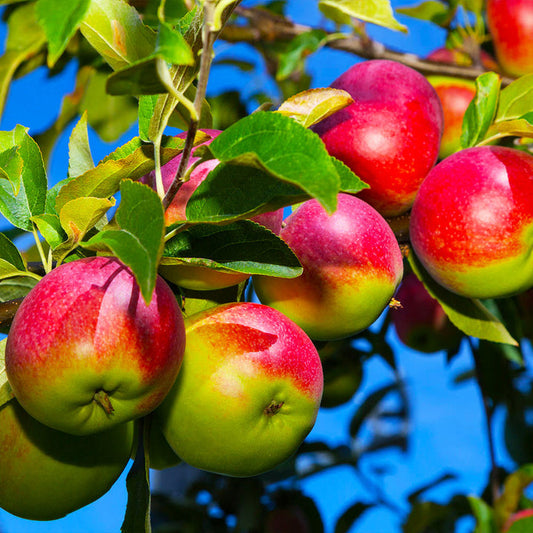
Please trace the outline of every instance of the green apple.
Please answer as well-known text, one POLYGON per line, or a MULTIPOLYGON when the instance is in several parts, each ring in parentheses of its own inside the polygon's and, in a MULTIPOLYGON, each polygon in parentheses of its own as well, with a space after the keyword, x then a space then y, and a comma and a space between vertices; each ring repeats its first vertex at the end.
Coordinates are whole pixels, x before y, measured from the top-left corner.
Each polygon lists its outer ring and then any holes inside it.
POLYGON ((98 499, 108 491, 123 471, 130 457, 133 440, 133 422, 118 425, 108 431, 88 436, 74 436, 47 427, 33 418, 13 399, 0 408, 0 507, 13 515, 32 520, 52 520, 60 518, 98 499))
POLYGON ((168 443, 180 458, 190 465, 208 471, 238 477, 252 476, 270 470, 292 455, 312 428, 319 408, 323 386, 323 375, 319 356, 312 342, 299 327, 279 312, 269 307, 253 303, 234 303, 220 306, 195 315, 186 320, 187 345, 182 368, 172 390, 154 414, 168 443))

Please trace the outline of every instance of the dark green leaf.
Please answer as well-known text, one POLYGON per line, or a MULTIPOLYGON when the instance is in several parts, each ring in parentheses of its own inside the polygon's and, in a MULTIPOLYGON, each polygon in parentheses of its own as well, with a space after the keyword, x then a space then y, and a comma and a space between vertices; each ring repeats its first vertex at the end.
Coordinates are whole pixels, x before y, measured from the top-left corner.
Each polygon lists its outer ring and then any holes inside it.
POLYGON ((84 112, 76 126, 74 127, 69 140, 69 166, 68 173, 69 177, 76 177, 94 168, 94 164, 89 143, 87 125, 87 113, 84 112))
POLYGON ((36 11, 38 19, 45 32, 48 42, 48 66, 52 67, 63 53, 68 43, 77 30, 89 7, 90 0, 38 0, 36 3, 36 11))
MULTIPOLYGON (((17 247, 13 244, 9 238, 2 233, 0 233, 0 257, 1 261, 10 265, 16 270, 25 271, 26 269, 23 259, 19 252, 17 247)), ((2 265, 0 265, 0 276, 3 269, 2 265)))
POLYGON ((372 505, 359 502, 357 502, 346 509, 336 521, 334 533, 348 533, 351 529, 353 525, 362 514, 368 509, 372 507, 372 505))
POLYGON ((25 297, 29 291, 33 288, 38 281, 37 277, 32 277, 25 275, 17 276, 0 280, 0 302, 6 302, 15 299, 25 297))
POLYGON ((506 533, 531 533, 533 530, 533 517, 525 517, 520 519, 513 523, 506 533))
POLYGON ((154 55, 143 59, 110 75, 107 81, 106 89, 109 94, 114 95, 152 95, 166 93, 167 89, 160 76, 159 65, 162 61, 160 57, 154 55))

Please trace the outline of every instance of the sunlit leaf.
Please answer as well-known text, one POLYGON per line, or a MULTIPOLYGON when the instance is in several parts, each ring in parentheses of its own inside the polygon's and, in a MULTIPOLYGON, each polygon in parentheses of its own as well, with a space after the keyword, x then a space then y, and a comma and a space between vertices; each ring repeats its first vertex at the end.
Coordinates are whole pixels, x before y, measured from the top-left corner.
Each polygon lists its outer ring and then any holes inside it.
POLYGON ((73 129, 69 141, 69 166, 68 175, 71 177, 76 177, 94 168, 94 164, 89 143, 87 125, 87 115, 85 111, 79 121, 73 129))
POLYGON ((32 221, 35 223, 39 232, 45 239, 49 246, 53 249, 61 245, 67 237, 64 231, 59 218, 56 214, 48 213, 43 213, 43 214, 32 217, 32 221))
POLYGON ((451 10, 449 6, 442 2, 435 0, 429 0, 413 6, 400 7, 395 10, 399 13, 415 18, 432 22, 437 24, 441 24, 449 19, 451 10))

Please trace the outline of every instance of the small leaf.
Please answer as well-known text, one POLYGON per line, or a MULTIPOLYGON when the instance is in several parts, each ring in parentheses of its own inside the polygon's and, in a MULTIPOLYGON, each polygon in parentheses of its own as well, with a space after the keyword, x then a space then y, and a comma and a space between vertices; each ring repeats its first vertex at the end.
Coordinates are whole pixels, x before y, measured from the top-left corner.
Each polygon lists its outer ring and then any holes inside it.
POLYGON ((353 525, 362 514, 373 505, 369 504, 365 504, 360 502, 356 502, 343 511, 340 517, 336 521, 334 533, 348 533, 351 529, 353 525))
POLYGON ((7 375, 5 369, 5 351, 7 340, 7 338, 3 338, 5 339, 0 340, 0 408, 9 401, 15 397, 7 379, 7 375))
POLYGON ((340 178, 340 190, 346 193, 355 194, 359 192, 364 189, 369 188, 369 186, 353 173, 353 171, 342 162, 336 158, 332 157, 332 159, 340 178))
POLYGON ((69 140, 69 166, 68 173, 69 177, 76 177, 94 168, 94 164, 91 153, 88 136, 87 123, 87 113, 84 112, 75 127, 74 127, 69 140))
POLYGON ((154 115, 156 103, 158 99, 157 94, 153 94, 149 95, 141 95, 139 98, 138 119, 139 125, 139 136, 144 142, 148 142, 151 140, 149 131, 150 127, 150 123, 154 115))
POLYGON ((212 31, 218 31, 222 29, 222 17, 224 10, 233 4, 239 3, 239 0, 215 0, 215 5, 216 3, 215 9, 213 14, 212 31))
POLYGON ((462 148, 466 148, 474 146, 484 139, 487 132, 496 114, 498 102, 501 80, 499 76, 493 72, 487 72, 482 74, 475 80, 476 88, 476 94, 466 110, 463 120, 461 139, 462 148))
POLYGON ((45 213, 43 214, 32 217, 32 219, 41 234, 52 249, 56 248, 64 242, 67 237, 63 229, 58 215, 49 213, 45 213))
POLYGON ((286 244, 269 230, 260 225, 248 220, 242 220, 231 224, 218 226, 210 225, 195 225, 186 230, 179 233, 166 243, 161 261, 162 265, 182 264, 203 266, 231 272, 240 272, 252 275, 258 274, 288 278, 299 276, 302 272, 302 268, 297 258, 286 244))
POLYGON ((498 529, 495 523, 493 512, 491 508, 484 501, 477 497, 469 496, 468 499, 474 515, 476 519, 476 528, 474 533, 498 533, 498 529))
POLYGON ((0 233, 0 258, 4 261, 12 266, 16 270, 21 271, 25 271, 26 269, 23 259, 18 250, 18 249, 9 238, 2 233, 0 233))
POLYGON ((48 42, 48 67, 53 67, 64 51, 68 43, 77 30, 89 7, 90 0, 38 0, 36 3, 36 10, 38 19, 45 32, 48 42))
POLYGON ((432 22, 439 25, 448 21, 451 15, 452 11, 449 6, 439 1, 433 0, 428 0, 414 6, 400 7, 395 10, 399 13, 415 18, 432 22))
POLYGON ((20 190, 23 161, 17 146, 12 146, 0 152, 0 178, 8 180, 12 186, 14 196, 18 195, 20 190))
POLYGON ((281 106, 276 111, 297 121, 303 126, 307 128, 319 122, 329 116, 349 105, 354 101, 347 91, 331 88, 320 88, 318 89, 310 89, 299 93, 291 97, 281 104, 281 106))
POLYGON ((502 323, 477 300, 468 299, 450 292, 434 281, 413 252, 408 255, 409 263, 417 276, 423 283, 430 295, 439 301, 446 314, 453 324, 467 335, 486 340, 518 346, 517 342, 510 334, 502 323))
POLYGON ((327 17, 337 21, 340 15, 340 20, 345 20, 344 17, 351 17, 395 30, 406 32, 407 28, 395 19, 391 5, 390 0, 319 0, 319 8, 327 17))
POLYGON ((104 230, 94 236, 82 246, 97 251, 110 251, 131 268, 139 285, 145 302, 149 304, 155 287, 158 263, 163 249, 164 221, 164 214, 161 202, 156 192, 146 185, 128 180, 124 180, 120 185, 121 201, 115 217, 121 230, 104 230))
POLYGON ((195 61, 191 48, 185 40, 182 34, 174 29, 171 25, 165 22, 161 21, 159 26, 158 37, 155 54, 161 57, 167 62, 176 65, 194 65, 195 61))
POLYGON ((533 74, 529 74, 519 78, 503 89, 500 94, 499 104, 496 117, 496 121, 514 119, 519 118, 533 110, 533 106, 532 102, 533 96, 533 74))
POLYGON ((0 280, 0 302, 7 302, 14 299, 25 297, 38 281, 36 276, 21 275, 21 276, 12 277, 0 280))
POLYGON ((106 88, 107 92, 112 95, 152 95, 166 93, 167 89, 160 76, 159 65, 161 58, 154 56, 150 56, 119 70, 108 77, 106 88))
POLYGON ((295 71, 303 70, 303 63, 305 58, 312 53, 316 52, 326 41, 327 33, 321 30, 311 30, 300 34, 293 38, 288 45, 284 47, 283 52, 279 57, 279 63, 278 70, 276 74, 276 80, 281 81, 286 79, 292 75, 295 71))

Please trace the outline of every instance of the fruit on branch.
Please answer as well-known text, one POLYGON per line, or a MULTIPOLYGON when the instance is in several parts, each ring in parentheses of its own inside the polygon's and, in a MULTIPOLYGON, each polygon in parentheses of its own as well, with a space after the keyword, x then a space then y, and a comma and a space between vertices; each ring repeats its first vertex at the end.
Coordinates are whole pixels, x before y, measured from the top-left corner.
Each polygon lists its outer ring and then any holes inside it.
POLYGON ((0 407, 0 471, 3 479, 0 485, 0 507, 13 515, 32 520, 55 520, 92 502, 104 495, 118 478, 127 464, 131 453, 133 438, 133 422, 120 424, 105 432, 87 436, 75 436, 52 429, 40 423, 25 412, 15 399, 0 407))
POLYGON ((338 197, 337 209, 330 217, 316 200, 308 200, 287 218, 280 236, 295 253, 303 267, 303 272, 298 278, 286 279, 264 276, 254 276, 254 287, 261 302, 277 309, 296 322, 313 340, 333 340, 348 337, 366 328, 373 323, 388 304, 402 277, 403 271, 402 255, 397 241, 390 227, 380 214, 367 203, 354 196, 341 193, 338 197))
POLYGON ((533 170, 533 156, 511 148, 494 146, 483 146, 460 151, 440 162, 430 173, 420 188, 412 210, 410 225, 411 242, 418 257, 435 280, 448 289, 460 295, 471 298, 493 298, 509 296, 524 291, 533 286, 533 170))
POLYGON ((402 306, 391 310, 391 320, 400 341, 407 346, 416 350, 426 353, 431 353, 446 349, 456 349, 459 345, 462 336, 459 330, 451 323, 439 302, 429 294, 422 283, 413 272, 404 277, 395 297, 402 306))
POLYGON ((267 306, 253 303, 234 303, 220 306, 186 319, 187 344, 182 368, 172 390, 154 414, 168 443, 180 458, 190 465, 207 471, 240 477, 253 476, 272 469, 292 455, 314 425, 323 389, 323 375, 319 356, 312 342, 299 327, 279 312, 267 306))
POLYGON ((5 359, 7 376, 15 395, 23 407, 40 422, 61 431, 81 435, 97 432, 149 413, 161 402, 173 384, 181 364, 185 341, 184 322, 175 297, 163 279, 158 278, 150 304, 146 306, 132 272, 117 259, 110 257, 94 257, 63 264, 50 272, 30 291, 15 315, 7 341, 5 359))
MULTIPOLYGON (((207 267, 196 265, 165 265, 160 267, 159 272, 166 279, 184 288, 194 290, 216 290, 236 285, 248 279, 249 274, 223 272, 207 267)), ((187 181, 183 183, 165 212, 165 222, 167 226, 186 220, 186 207, 190 197, 207 176, 219 163, 215 158, 198 164, 192 171, 187 181)), ((276 234, 280 232, 283 216, 283 208, 273 212, 263 213, 250 219, 265 226, 276 234)), ((164 190, 167 191, 173 181, 178 169, 182 158, 180 154, 161 167, 164 190)), ((201 131, 211 138, 204 142, 199 145, 209 145, 222 131, 206 129, 201 131)), ((140 179, 155 188, 155 170, 140 179)), ((194 157, 196 146, 189 161, 188 168, 200 161, 200 157, 194 157)), ((178 134, 178 138, 186 138, 186 133, 178 134)))
POLYGON ((353 66, 332 83, 333 88, 346 90, 355 102, 317 124, 314 129, 321 137, 329 153, 342 161, 371 187, 360 192, 359 196, 373 206, 384 216, 395 216, 403 213, 410 208, 420 184, 437 160, 443 125, 442 108, 437 94, 425 77, 411 68, 390 60, 369 60, 353 66))
POLYGON ((504 71, 508 74, 516 77, 533 72, 533 2, 529 0, 488 0, 486 6, 486 14, 488 27, 498 61, 504 71))

